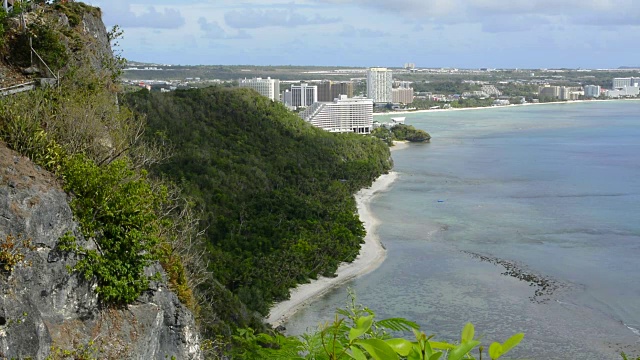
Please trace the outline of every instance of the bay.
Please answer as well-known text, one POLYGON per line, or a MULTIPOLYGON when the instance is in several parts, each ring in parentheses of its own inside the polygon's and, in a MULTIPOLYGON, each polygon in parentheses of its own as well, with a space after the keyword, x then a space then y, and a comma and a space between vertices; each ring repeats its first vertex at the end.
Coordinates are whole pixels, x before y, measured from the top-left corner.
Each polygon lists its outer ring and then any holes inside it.
POLYGON ((289 334, 300 334, 324 321, 331 320, 335 309, 347 304, 347 286, 356 292, 359 302, 373 309, 379 318, 402 316, 418 322, 427 334, 436 334, 437 338, 455 341, 465 323, 473 322, 484 343, 503 341, 515 332, 525 332, 525 339, 509 358, 582 359, 620 359, 619 351, 640 355, 640 179, 640 101, 607 101, 409 114, 407 123, 430 132, 433 138, 429 144, 415 144, 394 153, 395 170, 401 175, 389 191, 376 197, 371 204, 372 212, 382 221, 377 231, 388 252, 388 257, 377 270, 330 292, 293 316, 285 325, 289 334))

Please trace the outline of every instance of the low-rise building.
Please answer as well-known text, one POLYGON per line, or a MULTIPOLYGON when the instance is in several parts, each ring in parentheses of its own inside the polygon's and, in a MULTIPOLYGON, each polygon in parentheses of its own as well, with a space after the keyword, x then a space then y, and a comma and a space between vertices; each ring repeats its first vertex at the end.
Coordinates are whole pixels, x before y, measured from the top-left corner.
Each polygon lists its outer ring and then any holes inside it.
POLYGON ((481 90, 485 93, 490 96, 497 96, 495 97, 502 95, 501 91, 500 91, 493 85, 483 85, 481 90))
POLYGON ((640 95, 640 87, 630 86, 625 86, 620 89, 616 89, 608 90, 605 92, 605 96, 611 98, 632 97, 636 97, 640 95))

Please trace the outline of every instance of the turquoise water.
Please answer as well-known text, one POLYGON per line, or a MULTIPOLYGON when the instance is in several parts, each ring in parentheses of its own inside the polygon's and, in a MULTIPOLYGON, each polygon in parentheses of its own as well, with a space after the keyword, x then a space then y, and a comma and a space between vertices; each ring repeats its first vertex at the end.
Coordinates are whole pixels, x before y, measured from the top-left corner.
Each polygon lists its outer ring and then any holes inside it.
POLYGON ((412 114, 407 116, 407 123, 430 132, 433 138, 430 144, 411 144, 408 148, 394 152, 395 169, 401 175, 389 191, 372 201, 372 211, 382 221, 378 232, 389 253, 385 262, 375 271, 332 291, 291 318, 286 325, 289 334, 299 334, 323 321, 331 319, 335 309, 347 303, 347 285, 356 291, 359 301, 374 309, 380 317, 406 317, 419 323, 428 334, 436 333, 440 339, 455 340, 466 321, 473 322, 486 343, 504 340, 514 332, 525 332, 525 341, 509 358, 558 359, 619 359, 619 350, 640 356, 640 193, 640 101, 617 101, 488 109, 484 110, 412 114))

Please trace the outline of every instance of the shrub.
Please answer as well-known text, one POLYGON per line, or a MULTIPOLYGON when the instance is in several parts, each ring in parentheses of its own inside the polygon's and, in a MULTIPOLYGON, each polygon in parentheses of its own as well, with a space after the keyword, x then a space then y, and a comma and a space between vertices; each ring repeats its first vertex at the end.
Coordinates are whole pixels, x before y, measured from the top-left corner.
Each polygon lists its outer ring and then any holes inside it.
POLYGON ((36 249, 32 244, 30 239, 23 239, 20 237, 16 237, 8 235, 2 240, 0 240, 0 271, 4 273, 9 274, 13 271, 16 266, 24 260, 26 251, 32 251, 36 249))
POLYGON ((11 49, 12 63, 16 65, 25 67, 31 65, 31 58, 30 39, 32 39, 32 46, 40 56, 53 71, 59 70, 68 63, 69 57, 67 50, 61 39, 60 33, 54 29, 52 25, 34 22, 28 25, 28 31, 24 33, 20 33, 13 37, 10 45, 11 49))
POLYGON ((0 47, 1 49, 4 45, 5 41, 4 36, 5 38, 6 26, 6 20, 8 15, 4 9, 0 7, 0 47))
POLYGON ((95 242, 97 249, 91 250, 75 246, 73 239, 67 238, 62 243, 62 250, 73 251, 83 256, 73 270, 80 272, 87 280, 96 279, 98 285, 96 289, 102 300, 111 303, 130 303, 136 300, 139 295, 148 288, 149 279, 144 273, 144 268, 157 259, 155 248, 159 241, 160 222, 156 212, 166 198, 166 191, 153 192, 144 170, 138 173, 130 169, 130 164, 125 160, 117 160, 104 167, 100 167, 90 160, 81 155, 75 155, 68 160, 62 173, 65 190, 74 195, 71 206, 80 224, 84 236, 95 242))

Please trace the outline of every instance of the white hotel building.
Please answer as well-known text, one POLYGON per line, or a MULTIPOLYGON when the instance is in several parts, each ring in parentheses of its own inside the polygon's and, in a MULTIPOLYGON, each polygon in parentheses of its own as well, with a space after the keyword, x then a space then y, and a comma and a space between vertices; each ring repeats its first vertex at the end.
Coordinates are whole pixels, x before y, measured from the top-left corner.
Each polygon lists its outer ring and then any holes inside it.
POLYGON ((280 89, 280 83, 278 79, 273 79, 269 78, 265 79, 260 78, 246 79, 239 79, 239 87, 249 88, 253 89, 262 95, 267 97, 275 101, 279 101, 280 89))
POLYGON ((628 77, 630 78, 614 78, 613 81, 612 88, 615 89, 622 89, 626 87, 638 87, 640 84, 640 78, 628 77))
POLYGON ((601 92, 601 87, 596 85, 587 85, 585 86, 584 87, 584 95, 585 97, 590 98, 599 97, 601 92))
POLYGON ((287 104, 295 107, 307 107, 313 104, 318 101, 318 87, 314 85, 312 86, 306 83, 302 83, 299 85, 291 85, 291 103, 287 104))
POLYGON ((330 132, 352 132, 360 134, 370 134, 373 124, 373 100, 364 98, 349 98, 345 95, 341 95, 332 102, 317 102, 299 114, 303 119, 315 126, 330 132))
POLYGON ((377 103, 389 103, 393 102, 392 87, 392 71, 386 68, 369 68, 367 71, 367 97, 377 103))

